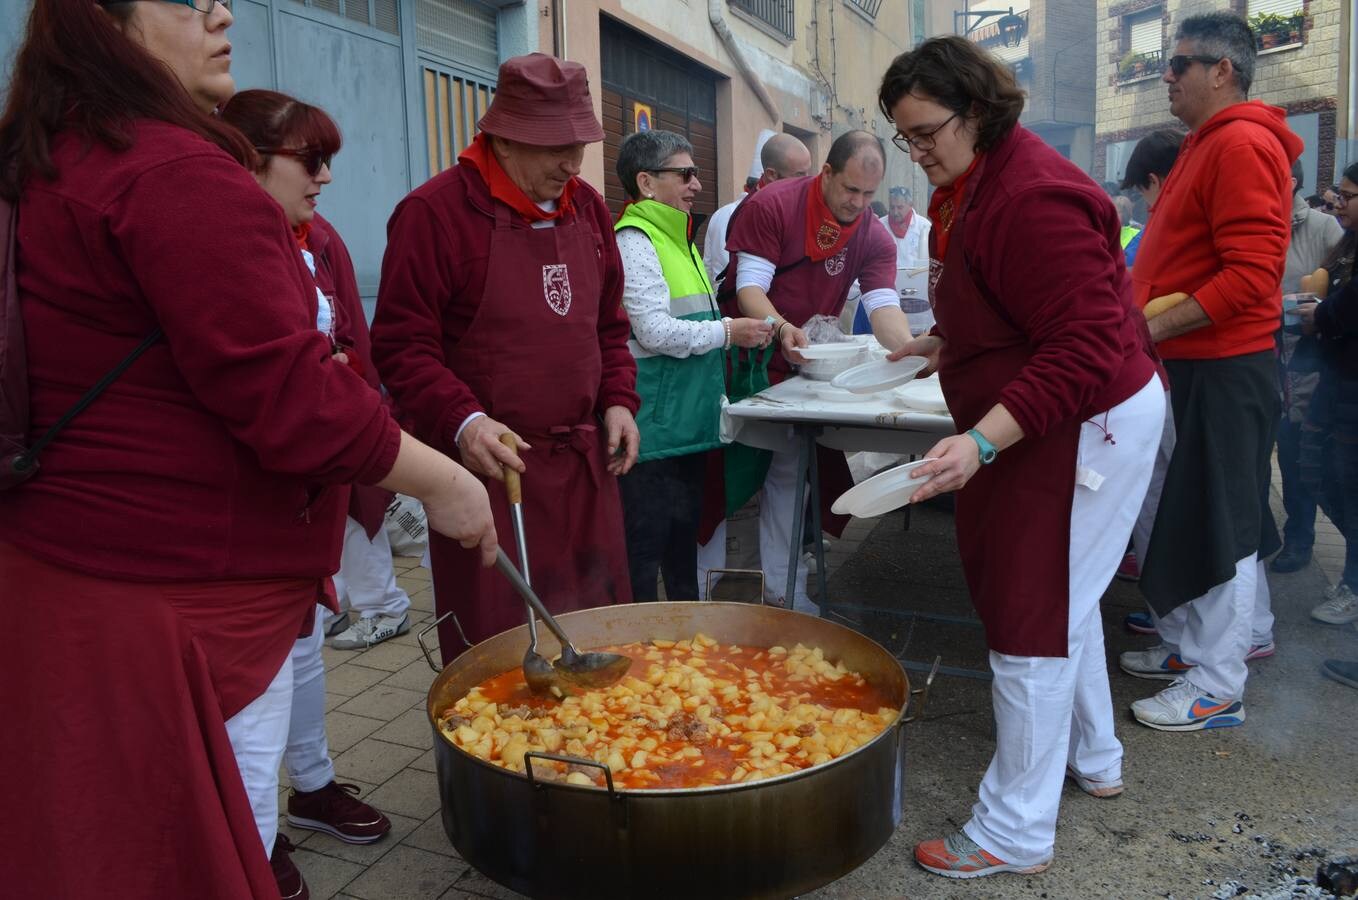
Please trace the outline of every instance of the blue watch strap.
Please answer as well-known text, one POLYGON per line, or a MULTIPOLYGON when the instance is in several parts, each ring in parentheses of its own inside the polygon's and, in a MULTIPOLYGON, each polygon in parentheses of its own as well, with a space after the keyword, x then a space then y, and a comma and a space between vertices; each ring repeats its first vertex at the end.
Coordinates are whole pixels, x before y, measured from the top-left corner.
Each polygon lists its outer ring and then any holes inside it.
POLYGON ((998 453, 997 448, 982 434, 974 428, 965 433, 974 440, 978 446, 979 456, 980 463, 984 465, 992 463, 995 459, 998 453))

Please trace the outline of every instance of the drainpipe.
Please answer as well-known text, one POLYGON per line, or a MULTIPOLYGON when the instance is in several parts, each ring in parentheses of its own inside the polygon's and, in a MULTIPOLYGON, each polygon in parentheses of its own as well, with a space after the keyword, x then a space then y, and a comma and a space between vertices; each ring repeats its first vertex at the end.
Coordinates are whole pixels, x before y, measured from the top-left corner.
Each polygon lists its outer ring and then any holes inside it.
POLYGON ((1358 10, 1351 8, 1349 13, 1350 23, 1350 41, 1348 51, 1349 69, 1347 87, 1347 127, 1348 133, 1347 164, 1358 162, 1358 102, 1358 10))
POLYGON ((771 118, 774 125, 779 125, 782 120, 781 112, 763 84, 751 66, 724 18, 723 7, 723 0, 708 0, 709 19, 716 33, 754 93, 771 118))

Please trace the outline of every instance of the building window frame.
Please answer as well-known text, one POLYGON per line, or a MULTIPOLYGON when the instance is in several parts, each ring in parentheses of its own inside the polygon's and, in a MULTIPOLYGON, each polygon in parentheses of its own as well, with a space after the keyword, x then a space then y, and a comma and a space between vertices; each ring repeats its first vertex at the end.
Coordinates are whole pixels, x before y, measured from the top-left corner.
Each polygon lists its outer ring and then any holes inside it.
POLYGON ((845 5, 847 6, 854 12, 865 18, 869 22, 875 23, 883 0, 844 0, 845 5))
POLYGON ((1243 9, 1239 10, 1255 33, 1258 50, 1262 53, 1303 46, 1306 40, 1306 34, 1311 22, 1308 12, 1309 0, 1244 0, 1243 9))
POLYGON ((376 3, 372 0, 337 0, 339 11, 329 10, 313 0, 288 0, 288 2, 277 4, 276 8, 279 12, 319 22, 356 34, 400 46, 402 39, 402 25, 400 3, 398 2, 395 12, 396 31, 389 31, 374 24, 376 17, 376 3), (367 6, 369 18, 365 21, 353 18, 348 13, 350 5, 367 6))
POLYGON ((796 33, 795 0, 728 0, 728 5, 734 15, 752 25, 785 45, 791 45, 796 33))
POLYGON ((1117 21, 1116 29, 1117 51, 1112 60, 1114 71, 1111 81, 1116 87, 1159 79, 1163 73, 1165 62, 1165 42, 1166 4, 1161 0, 1150 0, 1150 2, 1135 2, 1127 3, 1111 11, 1117 21), (1132 35, 1137 25, 1153 23, 1159 27, 1158 47, 1139 47, 1132 35))

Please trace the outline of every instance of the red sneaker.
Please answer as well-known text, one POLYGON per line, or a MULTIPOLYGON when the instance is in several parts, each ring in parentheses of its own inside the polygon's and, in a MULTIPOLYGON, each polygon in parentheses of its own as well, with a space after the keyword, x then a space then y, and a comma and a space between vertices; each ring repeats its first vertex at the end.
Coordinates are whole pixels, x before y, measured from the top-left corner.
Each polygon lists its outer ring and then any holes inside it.
POLYGON ((270 860, 282 900, 309 900, 309 890, 301 873, 291 859, 290 854, 296 849, 287 836, 279 832, 276 838, 270 860))
POLYGON ((1033 865, 1023 866, 1007 863, 982 849, 964 833, 957 832, 944 838, 922 842, 916 845, 914 853, 917 863, 926 870, 945 877, 966 879, 1006 872, 1021 874, 1036 874, 1046 871, 1051 865, 1051 859, 1033 865))
POLYGON ((1135 553, 1129 550, 1124 556, 1115 573, 1115 577, 1120 580, 1131 582, 1135 582, 1139 581, 1140 573, 1139 563, 1135 553))
POLYGON ((365 844, 375 842, 389 832, 391 824, 387 817, 369 805, 357 799, 358 786, 350 784, 338 784, 334 780, 321 789, 311 792, 292 791, 287 802, 287 822, 294 827, 324 832, 346 843, 365 844))

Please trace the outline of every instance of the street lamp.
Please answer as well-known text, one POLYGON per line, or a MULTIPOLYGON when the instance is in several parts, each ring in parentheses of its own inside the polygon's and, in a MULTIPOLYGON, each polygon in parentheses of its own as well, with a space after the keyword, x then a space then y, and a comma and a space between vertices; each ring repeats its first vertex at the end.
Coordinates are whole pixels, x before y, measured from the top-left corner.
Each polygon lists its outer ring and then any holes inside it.
POLYGON ((1007 11, 992 10, 978 11, 963 10, 954 12, 954 33, 966 37, 979 25, 987 19, 998 17, 997 25, 1002 42, 1005 47, 1013 48, 1019 46, 1026 33, 1027 24, 1021 16, 1015 14, 1011 6, 1007 11), (965 29, 959 32, 959 20, 965 23, 965 29))

